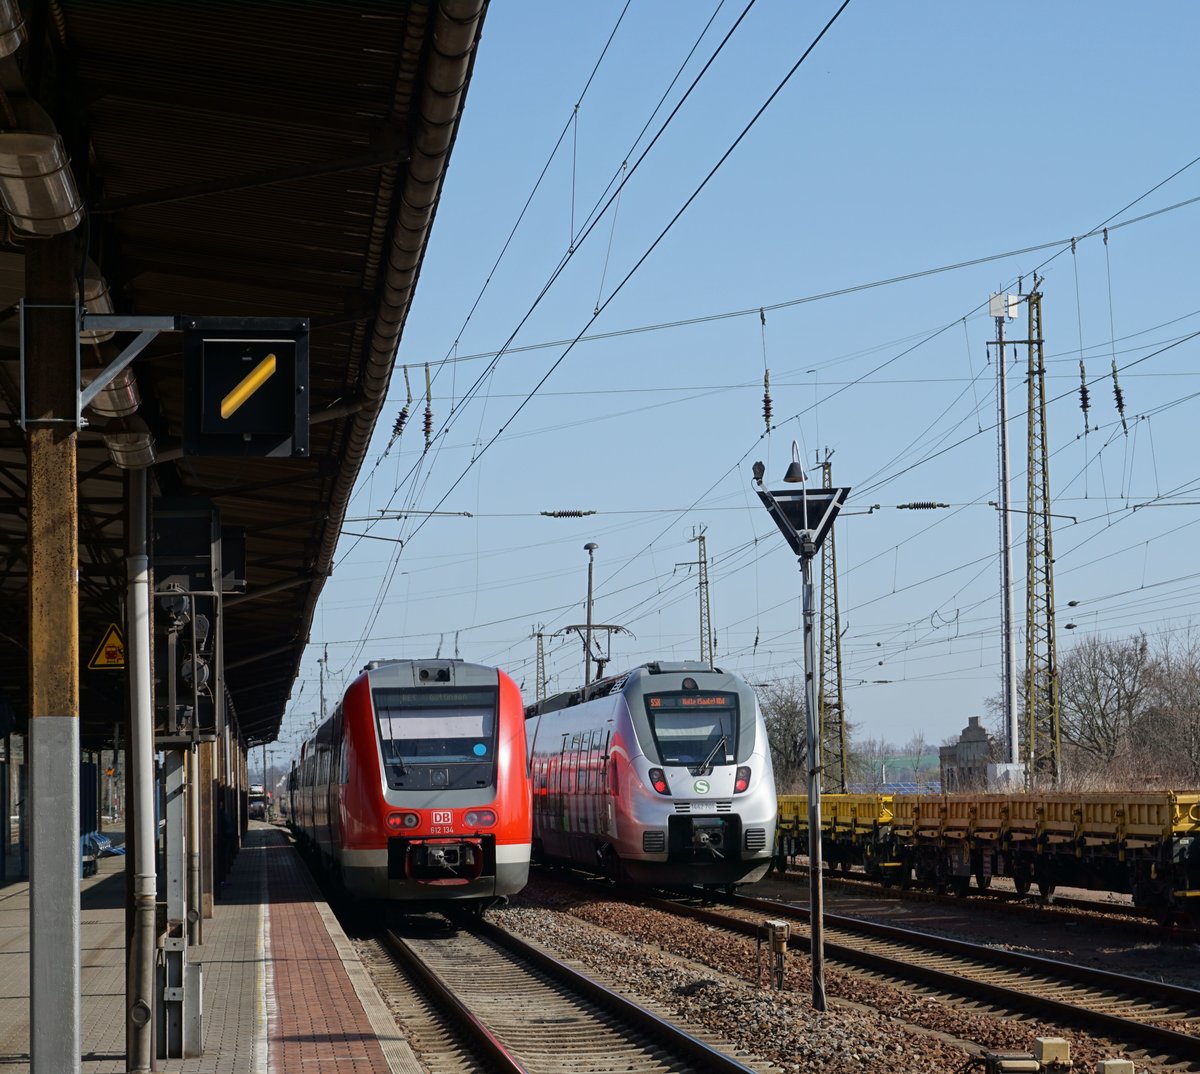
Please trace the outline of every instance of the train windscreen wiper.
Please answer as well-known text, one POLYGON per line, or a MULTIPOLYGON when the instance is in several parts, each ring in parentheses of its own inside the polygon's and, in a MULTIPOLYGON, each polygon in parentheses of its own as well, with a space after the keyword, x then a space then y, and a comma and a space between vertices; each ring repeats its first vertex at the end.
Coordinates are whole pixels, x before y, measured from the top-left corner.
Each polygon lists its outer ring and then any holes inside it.
POLYGON ((724 751, 727 747, 727 736, 722 734, 704 761, 691 772, 696 776, 711 769, 712 763, 720 751, 724 751))

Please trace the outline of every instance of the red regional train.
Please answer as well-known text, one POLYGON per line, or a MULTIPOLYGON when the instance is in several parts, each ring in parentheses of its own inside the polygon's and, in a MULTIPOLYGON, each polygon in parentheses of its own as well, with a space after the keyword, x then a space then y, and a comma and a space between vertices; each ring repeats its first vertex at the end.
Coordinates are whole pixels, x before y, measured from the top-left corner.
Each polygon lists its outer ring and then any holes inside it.
POLYGON ((336 710, 305 743, 289 777, 291 823, 299 843, 352 897, 401 904, 411 910, 450 909, 480 913, 526 886, 530 861, 531 799, 525 756, 524 713, 519 688, 502 670, 453 659, 372 661, 349 687, 336 710))

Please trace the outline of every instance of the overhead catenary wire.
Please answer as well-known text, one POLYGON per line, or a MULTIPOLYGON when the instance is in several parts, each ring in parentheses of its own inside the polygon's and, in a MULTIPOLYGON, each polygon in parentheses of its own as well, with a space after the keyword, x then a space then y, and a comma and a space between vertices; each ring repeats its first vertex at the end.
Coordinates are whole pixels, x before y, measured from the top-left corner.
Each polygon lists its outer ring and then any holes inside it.
MULTIPOLYGON (((621 292, 699 195, 792 78, 849 4, 850 0, 844 0, 795 63, 697 186, 632 266, 599 308, 601 313, 621 292)), ((454 481, 438 501, 437 507, 445 501, 465 476, 469 469, 503 434, 567 357, 599 314, 593 313, 580 331, 555 360, 479 453, 454 481)), ((421 522, 414 533, 422 527, 421 522)), ((515 329, 510 339, 515 337, 515 329)))
POLYGON ((1110 328, 1110 338, 1113 334, 1111 329, 1111 325, 1110 328))
MULTIPOLYGON (((589 334, 581 338, 582 343, 598 342, 640 334, 695 326, 778 311, 914 281, 931 276, 953 272, 1053 249, 1064 250, 1074 241, 1078 242, 1142 223, 1163 215, 1200 203, 1199 195, 1163 207, 1119 223, 1096 228, 1078 235, 976 257, 797 297, 770 304, 742 308, 589 334)), ((502 349, 507 356, 560 347, 570 343, 570 339, 561 338, 528 344, 507 346, 502 349)), ((471 362, 494 359, 501 351, 497 349, 463 354, 452 359, 457 362, 471 362)))
MULTIPOLYGON (((602 208, 594 209, 590 215, 580 236, 573 244, 574 249, 560 259, 559 263, 536 296, 526 312, 512 331, 504 347, 494 356, 485 369, 477 378, 465 394, 459 405, 451 409, 441 429, 435 435, 435 439, 440 439, 445 430, 449 428, 455 418, 460 406, 469 399, 473 398, 481 386, 487 379, 507 347, 512 344, 520 330, 548 292, 567 264, 573 254, 582 244, 602 217, 604 212, 620 192, 624 185, 632 179, 634 173, 650 153, 680 111, 684 104, 712 66, 716 59, 722 52, 744 19, 756 2, 756 0, 749 0, 749 2, 719 43, 700 71, 693 79, 684 93, 649 143, 643 150, 631 168, 627 170, 623 167, 619 171, 624 173, 617 191, 605 201, 603 195, 600 200, 604 203, 602 208)), ((700 42, 706 34, 722 4, 718 4, 717 8, 706 24, 684 63, 686 65, 698 47, 700 42)), ((657 112, 661 107, 661 100, 642 129, 634 143, 635 146, 641 140, 657 112)), ((544 175, 568 128, 564 126, 564 130, 542 173, 544 175)), ((412 468, 400 484, 409 482, 415 479, 416 471, 416 463, 412 468)), ((672 81, 672 87, 684 69, 682 65, 680 71, 672 81)), ((532 199, 532 192, 525 208, 522 212, 522 217, 532 199)), ((479 300, 478 296, 471 312, 477 307, 479 300)), ((670 86, 663 96, 663 101, 670 90, 670 86)), ((457 345, 457 336, 453 347, 457 345)), ((397 485, 397 493, 401 485, 397 485)), ((356 546, 352 545, 350 551, 356 546)), ((469 313, 467 319, 471 318, 469 313)))

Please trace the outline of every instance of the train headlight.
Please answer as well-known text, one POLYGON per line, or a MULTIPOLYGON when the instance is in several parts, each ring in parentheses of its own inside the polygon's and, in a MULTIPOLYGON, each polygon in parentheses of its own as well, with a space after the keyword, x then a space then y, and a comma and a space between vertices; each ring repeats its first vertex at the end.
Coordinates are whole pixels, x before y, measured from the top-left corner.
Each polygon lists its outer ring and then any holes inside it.
POLYGON ((393 831, 399 831, 418 827, 420 823, 420 818, 419 814, 410 812, 406 813, 393 812, 389 814, 386 819, 386 826, 393 831))
POLYGON ((749 786, 751 778, 751 769, 747 766, 740 766, 736 769, 734 792, 739 793, 745 792, 749 786))
POLYGON ((670 795, 670 789, 664 771, 660 768, 651 768, 648 773, 651 784, 654 790, 661 795, 670 795))
POLYGON ((489 809, 483 809, 479 810, 470 810, 464 816, 464 823, 469 828, 489 827, 495 824, 497 819, 496 813, 489 809))

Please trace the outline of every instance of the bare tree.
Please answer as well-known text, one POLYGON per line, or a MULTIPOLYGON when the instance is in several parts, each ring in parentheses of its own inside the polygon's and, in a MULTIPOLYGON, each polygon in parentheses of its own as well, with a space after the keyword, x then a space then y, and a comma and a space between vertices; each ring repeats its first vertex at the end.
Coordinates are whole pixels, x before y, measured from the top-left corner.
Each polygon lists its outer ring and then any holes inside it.
POLYGON ((804 682, 792 679, 760 685, 756 691, 765 720, 777 787, 780 793, 807 793, 807 713, 804 682))
POLYGON ((931 752, 924 731, 914 728, 911 736, 905 747, 905 752, 912 757, 913 780, 917 783, 919 789, 925 778, 922 773, 924 758, 931 752))
POLYGON ((1200 641, 1189 629, 1165 636, 1155 652, 1150 673, 1149 700, 1134 737, 1140 748, 1142 764, 1138 767, 1142 776, 1176 782, 1190 788, 1200 786, 1200 641))
POLYGON ((1060 662, 1060 729, 1063 738, 1091 757, 1101 767, 1108 767, 1123 754, 1128 754, 1133 742, 1133 731, 1146 714, 1151 681, 1149 648, 1144 633, 1118 641, 1090 636, 1073 647, 1060 662))
POLYGON ((855 745, 851 752, 851 765, 850 769, 854 782, 865 784, 878 791, 888 780, 888 768, 900 754, 895 745, 881 738, 869 738, 855 745))

